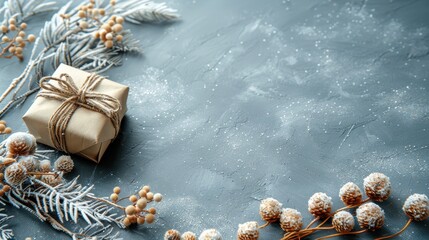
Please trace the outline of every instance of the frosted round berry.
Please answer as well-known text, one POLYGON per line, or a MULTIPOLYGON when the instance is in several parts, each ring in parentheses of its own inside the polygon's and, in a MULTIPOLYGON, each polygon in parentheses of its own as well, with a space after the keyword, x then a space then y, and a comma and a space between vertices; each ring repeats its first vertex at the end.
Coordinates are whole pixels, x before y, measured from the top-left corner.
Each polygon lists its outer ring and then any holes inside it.
POLYGON ((293 232, 298 231, 302 228, 303 224, 303 221, 302 216, 300 212, 294 209, 289 208, 285 208, 284 210, 283 208, 280 218, 280 225, 282 229, 286 232, 293 232))
POLYGON ((372 173, 364 179, 364 186, 366 194, 369 198, 375 201, 382 202, 386 200, 390 195, 391 191, 391 185, 389 177, 381 173, 372 173))
POLYGON ((243 224, 239 224, 237 234, 237 239, 240 240, 257 240, 259 237, 259 232, 258 223, 254 221, 250 221, 252 222, 247 222, 243 224))
POLYGON ((51 164, 50 160, 43 160, 39 161, 39 171, 44 172, 50 172, 51 170, 51 164))
POLYGON ((201 234, 198 239, 201 240, 222 240, 222 237, 220 233, 215 229, 207 229, 209 230, 204 230, 201 234))
POLYGON ((63 178, 61 176, 47 175, 43 175, 40 180, 45 183, 53 187, 54 187, 62 183, 63 182, 63 178))
POLYGON ((351 213, 350 213, 346 211, 340 211, 335 214, 332 220, 332 224, 336 231, 341 233, 345 233, 350 232, 353 230, 355 224, 354 219, 354 218, 351 213))
POLYGON ((34 136, 28 133, 22 132, 16 132, 8 137, 6 141, 6 147, 9 153, 22 156, 31 155, 35 153, 36 147, 36 140, 34 136))
POLYGON ((326 217, 331 213, 332 207, 332 198, 327 195, 326 193, 319 192, 314 194, 313 194, 308 201, 308 211, 313 215, 316 217, 326 217))
POLYGON ((356 216, 360 227, 366 229, 373 231, 374 231, 382 227, 384 223, 384 217, 385 219, 384 211, 376 204, 371 202, 361 205, 356 211, 356 216))
POLYGON ((180 240, 181 237, 180 232, 174 229, 170 229, 172 230, 168 230, 164 235, 164 240, 180 240))
POLYGON ((361 203, 362 201, 362 193, 360 189, 356 184, 352 182, 348 182, 340 189, 339 193, 339 197, 340 197, 342 202, 347 206, 351 205, 355 205, 361 203))
POLYGON ((68 173, 72 171, 74 167, 74 162, 71 158, 71 157, 67 155, 62 155, 64 156, 60 156, 54 163, 54 167, 56 171, 61 171, 65 173, 68 173))
POLYGON ((421 221, 426 220, 429 216, 429 201, 428 197, 424 194, 413 194, 407 198, 403 206, 403 211, 412 219, 416 221, 421 221))
POLYGON ((25 167, 28 172, 33 172, 37 170, 39 166, 39 161, 34 158, 34 156, 30 155, 26 156, 20 156, 18 162, 25 167))
POLYGON ((279 220, 280 218, 282 208, 282 204, 278 201, 276 199, 270 198, 266 198, 268 199, 263 199, 260 204, 260 207, 259 212, 262 219, 268 222, 275 222, 279 220))
POLYGON ((184 233, 183 233, 181 237, 181 240, 196 240, 196 236, 195 233, 189 231, 184 233))
POLYGON ((19 185, 20 184, 24 182, 27 178, 26 172, 26 168, 22 165, 18 163, 13 163, 6 168, 4 172, 4 177, 7 183, 8 183, 13 186, 19 185))

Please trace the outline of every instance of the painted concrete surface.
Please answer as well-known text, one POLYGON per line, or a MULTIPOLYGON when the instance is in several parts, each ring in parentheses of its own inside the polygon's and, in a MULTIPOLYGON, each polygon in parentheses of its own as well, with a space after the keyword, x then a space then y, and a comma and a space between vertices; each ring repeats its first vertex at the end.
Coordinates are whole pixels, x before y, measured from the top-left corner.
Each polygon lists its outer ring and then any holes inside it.
MULTIPOLYGON (((380 232, 361 235, 353 239, 372 239, 383 234, 396 232, 408 220, 401 210, 403 202, 412 193, 429 193, 429 26, 429 1, 384 0, 380 1, 286 1, 168 0, 168 5, 179 10, 182 20, 173 24, 130 26, 144 48, 144 56, 128 56, 123 66, 107 72, 110 78, 130 86, 129 110, 123 124, 121 133, 99 165, 76 157, 75 175, 81 175, 81 183, 95 185, 94 193, 101 196, 109 196, 114 186, 120 185, 125 193, 131 193, 146 183, 165 195, 165 200, 157 206, 160 218, 155 224, 122 231, 123 239, 162 239, 165 231, 171 228, 199 233, 206 228, 217 228, 226 239, 235 239, 238 223, 254 220, 261 222, 258 212, 259 200, 273 196, 286 206, 302 211, 306 224, 312 219, 307 210, 307 201, 314 192, 325 192, 333 198, 335 208, 343 207, 337 195, 340 187, 348 181, 356 182, 362 188, 363 178, 373 172, 382 172, 391 178, 393 189, 392 197, 381 205, 386 211, 386 225, 380 232)), ((30 236, 34 239, 68 239, 28 214, 6 207, 15 217, 11 222, 18 239, 30 236)), ((25 66, 14 61, 0 60, 1 88, 25 66)), ((411 225, 400 239, 425 239, 429 234, 429 221, 411 225)), ((30 101, 5 118, 15 130, 27 130, 20 118, 29 106, 30 101)), ((283 231, 277 226, 271 226, 261 231, 261 239, 280 239, 283 231)))

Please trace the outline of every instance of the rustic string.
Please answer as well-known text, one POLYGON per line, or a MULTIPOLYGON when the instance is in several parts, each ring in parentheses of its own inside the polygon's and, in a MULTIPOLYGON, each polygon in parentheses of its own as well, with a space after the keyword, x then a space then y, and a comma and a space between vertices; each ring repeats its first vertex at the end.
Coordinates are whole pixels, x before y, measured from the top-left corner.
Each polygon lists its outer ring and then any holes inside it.
POLYGON ((42 90, 37 96, 60 101, 62 102, 51 117, 48 124, 49 134, 54 147, 65 152, 68 152, 65 134, 65 131, 74 112, 80 107, 103 114, 110 119, 115 130, 115 138, 118 133, 120 125, 120 118, 119 113, 121 110, 121 105, 118 99, 105 94, 100 93, 93 91, 96 86, 103 78, 95 74, 90 74, 80 88, 77 87, 71 76, 65 73, 62 73, 59 78, 50 76, 44 77, 41 79, 39 84, 42 90), (51 84, 54 82, 58 84, 51 84))

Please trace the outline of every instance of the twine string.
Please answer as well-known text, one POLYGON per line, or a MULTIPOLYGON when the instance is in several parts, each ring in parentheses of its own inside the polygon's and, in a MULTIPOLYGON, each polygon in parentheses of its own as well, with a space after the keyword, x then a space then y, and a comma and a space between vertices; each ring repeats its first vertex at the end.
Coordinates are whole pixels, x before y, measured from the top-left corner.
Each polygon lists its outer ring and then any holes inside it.
POLYGON ((120 122, 120 118, 119 114, 121 107, 119 100, 111 96, 93 91, 96 86, 103 78, 95 74, 89 75, 83 84, 81 88, 77 87, 71 76, 65 73, 62 73, 59 78, 48 76, 41 79, 39 84, 42 90, 37 96, 61 101, 61 104, 51 116, 48 124, 49 134, 54 147, 65 152, 68 152, 65 134, 65 131, 74 112, 80 107, 103 114, 110 119, 115 130, 115 138, 119 132, 120 122), (51 84, 54 82, 58 84, 51 84))

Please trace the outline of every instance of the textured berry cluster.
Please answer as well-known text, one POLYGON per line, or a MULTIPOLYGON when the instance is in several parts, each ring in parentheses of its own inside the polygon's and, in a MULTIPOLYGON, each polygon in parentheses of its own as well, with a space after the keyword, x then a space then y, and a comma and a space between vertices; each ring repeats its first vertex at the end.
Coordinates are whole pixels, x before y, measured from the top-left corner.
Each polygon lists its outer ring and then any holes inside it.
POLYGON ((148 204, 152 202, 162 202, 163 196, 159 193, 155 193, 151 192, 151 187, 147 186, 142 187, 136 195, 132 195, 119 200, 119 195, 121 191, 120 187, 117 186, 113 188, 113 192, 110 196, 111 201, 116 204, 120 201, 128 198, 131 204, 128 205, 124 208, 125 216, 123 220, 124 227, 128 227, 134 224, 143 224, 145 223, 150 224, 155 221, 156 209, 153 207, 146 209, 148 204))
MULTIPOLYGON (((95 8, 95 1, 90 1, 90 3, 85 5, 80 6, 77 15, 81 19, 78 23, 80 28, 83 30, 96 25, 98 29, 92 32, 93 37, 100 40, 106 48, 112 48, 116 42, 122 42, 123 38, 122 32, 123 30, 124 17, 112 15, 106 22, 101 22, 101 17, 106 15, 106 10, 103 8, 95 8)), ((116 1, 113 0, 109 2, 112 7, 116 5, 116 1)))
MULTIPOLYGON (((2 196, 12 188, 10 187, 18 187, 28 180, 37 179, 50 186, 55 187, 63 182, 63 175, 72 171, 74 167, 74 163, 70 156, 60 156, 55 162, 52 168, 50 160, 44 159, 38 159, 38 156, 35 154, 37 145, 35 137, 33 135, 23 132, 18 132, 10 135, 5 141, 6 153, 1 153, 7 157, 0 157, 0 168, 2 171, 0 174, 0 181, 2 188, 0 191, 0 197, 2 196)), ((0 126, 4 127, 5 122, 0 124, 0 126)))
MULTIPOLYGON (((257 240, 259 237, 259 229, 277 221, 285 233, 282 240, 293 239, 300 239, 310 235, 316 231, 325 230, 335 230, 337 233, 317 239, 324 239, 348 234, 353 235, 359 234, 368 231, 374 231, 380 229, 385 224, 385 217, 384 210, 378 205, 369 201, 382 202, 388 199, 391 193, 391 185, 390 178, 383 174, 378 172, 369 174, 364 180, 364 191, 368 198, 364 200, 362 198, 362 192, 358 185, 352 182, 349 182, 342 186, 339 192, 339 197, 346 206, 332 212, 332 198, 325 193, 321 192, 316 193, 311 196, 308 201, 308 210, 310 214, 314 216, 314 220, 308 224, 307 228, 303 228, 303 218, 300 212, 295 209, 289 208, 282 208, 283 204, 273 198, 263 199, 260 204, 259 215, 267 223, 259 227, 257 222, 248 222, 240 225, 237 234, 237 240, 257 240), (355 225, 355 218, 360 228, 359 231, 353 232, 355 225), (356 218, 347 210, 356 208, 356 218), (321 221, 317 227, 310 227, 318 221, 321 221), (324 225, 332 218, 331 225, 324 225)), ((412 194, 406 201, 403 207, 403 211, 410 219, 406 226, 398 233, 387 237, 379 238, 379 240, 393 237, 400 234, 407 227, 411 221, 421 221, 429 218, 429 201, 426 195, 422 194, 412 194)))
POLYGON ((0 55, 1 58, 6 58, 10 59, 14 57, 18 58, 21 62, 24 58, 23 55, 23 51, 27 44, 27 43, 31 43, 35 41, 36 37, 32 34, 27 35, 25 31, 27 27, 27 24, 23 22, 19 23, 17 21, 13 16, 12 18, 8 19, 7 24, 1 25, 2 38, 0 44, 2 48, 0 55))

